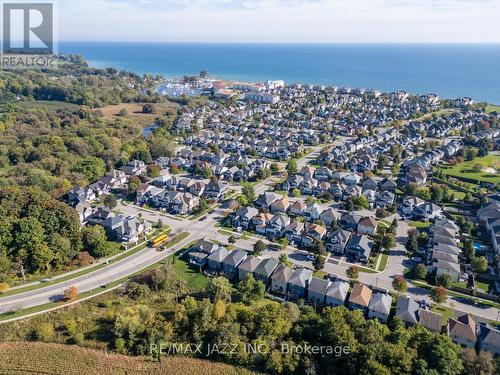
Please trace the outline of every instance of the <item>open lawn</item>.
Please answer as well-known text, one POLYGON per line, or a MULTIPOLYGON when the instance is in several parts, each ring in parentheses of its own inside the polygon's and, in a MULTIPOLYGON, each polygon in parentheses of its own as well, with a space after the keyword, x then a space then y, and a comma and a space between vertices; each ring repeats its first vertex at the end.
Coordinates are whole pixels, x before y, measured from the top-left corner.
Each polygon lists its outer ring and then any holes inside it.
POLYGON ((490 105, 486 107, 486 111, 487 113, 496 112, 500 113, 500 106, 494 105, 490 105))
POLYGON ((196 375, 200 374, 209 375, 249 375, 254 373, 243 369, 199 359, 176 356, 162 357, 160 361, 151 361, 144 358, 110 354, 105 352, 83 348, 73 345, 52 344, 28 342, 18 342, 14 343, 0 343, 0 374, 56 374, 75 375, 84 373, 91 375, 125 374, 134 375, 145 374, 196 375))
POLYGON ((177 276, 181 279, 185 281, 189 288, 193 291, 200 291, 205 290, 209 282, 209 278, 200 272, 200 270, 189 265, 186 259, 175 257, 172 263, 175 272, 177 276))
POLYGON ((409 224, 409 226, 414 227, 418 229, 419 228, 428 228, 431 224, 430 222, 416 221, 410 221, 409 224))
POLYGON ((474 160, 465 162, 454 166, 442 167, 444 173, 458 179, 468 179, 475 180, 479 182, 484 182, 496 184, 500 184, 500 175, 499 171, 500 165, 500 155, 487 155, 489 156, 475 158, 474 160), (475 170, 473 166, 478 163, 483 165, 483 170, 475 170), (496 171, 496 173, 489 173, 484 170, 488 168, 496 171))
POLYGON ((60 109, 67 109, 74 110, 79 108, 79 106, 74 104, 69 103, 60 101, 47 101, 41 100, 43 101, 32 101, 20 102, 16 103, 22 108, 27 109, 43 109, 47 111, 56 111, 60 109))
POLYGON ((139 103, 122 103, 115 105, 109 105, 98 109, 103 113, 104 117, 108 118, 112 118, 118 116, 121 110, 125 109, 127 111, 127 115, 124 117, 149 117, 154 118, 163 113, 168 112, 176 111, 179 107, 176 103, 158 104, 154 104, 155 109, 156 107, 155 113, 143 113, 143 104, 139 103))

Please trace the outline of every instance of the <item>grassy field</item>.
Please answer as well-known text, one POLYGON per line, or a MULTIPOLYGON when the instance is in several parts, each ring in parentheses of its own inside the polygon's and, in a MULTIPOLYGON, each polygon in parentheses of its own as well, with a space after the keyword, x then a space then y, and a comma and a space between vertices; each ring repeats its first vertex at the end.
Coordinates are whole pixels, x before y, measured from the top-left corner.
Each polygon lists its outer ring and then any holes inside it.
POLYGON ((99 351, 66 345, 24 342, 0 344, 0 374, 51 374, 78 375, 83 373, 91 375, 126 375, 152 374, 187 375, 250 375, 255 373, 231 366, 193 358, 172 356, 162 357, 160 361, 151 361, 144 358, 110 354, 103 351, 99 351))
POLYGON ((387 265, 389 255, 385 253, 380 254, 381 258, 378 268, 378 271, 384 271, 387 265))
POLYGON ((500 112, 500 106, 492 105, 490 105, 486 107, 486 111, 487 113, 496 112, 500 112))
POLYGON ((410 221, 409 224, 409 226, 417 228, 428 228, 431 224, 430 222, 416 221, 410 221))
POLYGON ((118 116, 120 111, 124 108, 127 112, 127 117, 149 117, 153 118, 157 117, 160 113, 174 111, 180 107, 176 103, 159 104, 155 104, 156 113, 143 113, 143 104, 139 103, 123 103, 115 105, 110 105, 103 107, 99 108, 100 110, 106 118, 112 118, 118 116))
POLYGON ((500 173, 498 173, 498 167, 500 163, 500 155, 488 155, 488 156, 476 158, 474 160, 465 162, 452 167, 444 167, 443 169, 444 173, 448 175, 459 179, 464 178, 473 179, 481 182, 485 182, 497 184, 500 184, 500 173), (472 168, 475 163, 480 163, 484 165, 484 167, 489 168, 497 169, 497 173, 487 173, 483 171, 477 171, 472 168))
POLYGON ((199 269, 192 267, 188 264, 187 260, 176 257, 174 262, 173 260, 173 268, 176 274, 180 279, 185 281, 189 288, 193 291, 202 291, 207 287, 209 282, 209 278, 200 272, 199 269))
POLYGON ((70 109, 72 110, 77 109, 80 107, 77 105, 60 101, 28 101, 26 102, 22 102, 16 103, 21 107, 27 109, 43 109, 49 111, 56 111, 60 109, 70 109))

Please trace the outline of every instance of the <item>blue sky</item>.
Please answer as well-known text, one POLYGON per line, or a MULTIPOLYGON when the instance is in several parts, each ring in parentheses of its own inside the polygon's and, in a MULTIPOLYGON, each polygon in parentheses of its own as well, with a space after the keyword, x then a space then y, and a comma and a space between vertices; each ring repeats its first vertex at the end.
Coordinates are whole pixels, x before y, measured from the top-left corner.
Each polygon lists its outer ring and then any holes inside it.
POLYGON ((66 40, 213 42, 495 42, 500 43, 500 0, 60 0, 58 4, 59 20, 59 39, 66 40))

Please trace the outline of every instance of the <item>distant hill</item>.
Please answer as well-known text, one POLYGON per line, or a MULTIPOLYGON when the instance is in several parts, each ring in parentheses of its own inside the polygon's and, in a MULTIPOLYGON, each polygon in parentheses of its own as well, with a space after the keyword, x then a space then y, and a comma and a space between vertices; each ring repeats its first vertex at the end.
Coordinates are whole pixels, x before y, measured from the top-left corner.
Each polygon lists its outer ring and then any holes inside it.
POLYGON ((0 343, 0 374, 16 374, 91 375, 131 375, 158 374, 181 375, 258 375, 246 370, 230 366, 192 358, 182 357, 163 357, 160 363, 152 362, 142 358, 124 356, 68 345, 25 342, 0 343))

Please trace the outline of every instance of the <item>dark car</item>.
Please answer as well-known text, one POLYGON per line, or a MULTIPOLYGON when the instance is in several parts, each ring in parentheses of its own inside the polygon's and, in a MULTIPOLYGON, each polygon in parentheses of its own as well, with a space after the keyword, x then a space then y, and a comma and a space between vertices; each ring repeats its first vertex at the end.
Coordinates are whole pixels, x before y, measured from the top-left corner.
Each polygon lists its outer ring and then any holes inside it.
POLYGON ((208 219, 208 216, 205 216, 200 219, 198 220, 200 221, 204 221, 208 219))

